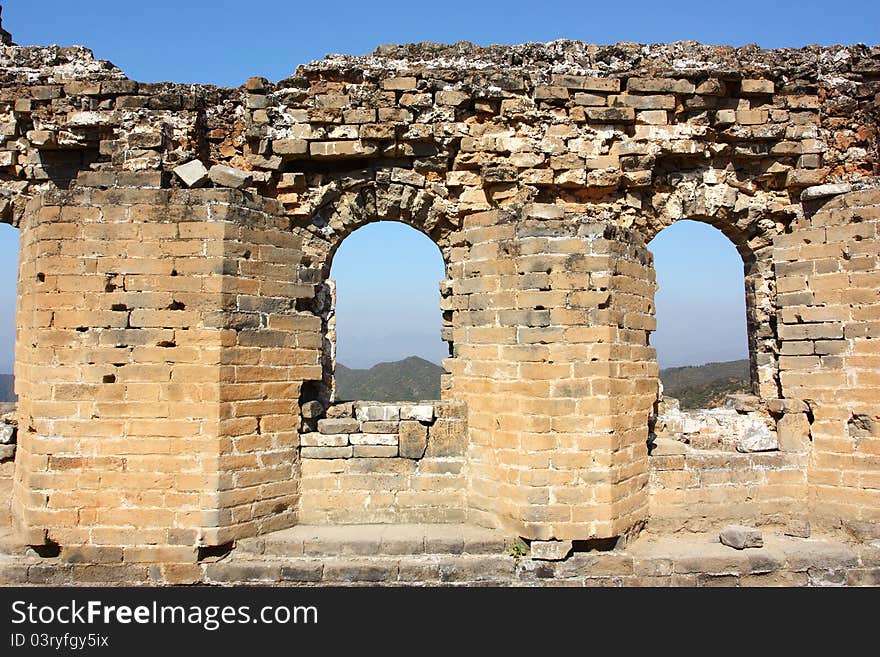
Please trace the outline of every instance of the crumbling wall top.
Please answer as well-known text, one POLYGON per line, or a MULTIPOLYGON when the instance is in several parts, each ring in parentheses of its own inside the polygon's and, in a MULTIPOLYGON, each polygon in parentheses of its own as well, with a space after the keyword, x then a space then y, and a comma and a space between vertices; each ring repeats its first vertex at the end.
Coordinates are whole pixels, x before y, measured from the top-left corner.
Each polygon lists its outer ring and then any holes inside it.
POLYGON ((823 46, 813 45, 802 48, 764 49, 752 44, 740 47, 706 45, 695 41, 649 44, 629 42, 601 45, 561 39, 545 43, 532 42, 514 45, 479 46, 467 41, 449 45, 429 42, 382 45, 369 55, 361 56, 334 54, 299 68, 304 73, 334 70, 342 71, 397 72, 420 69, 451 74, 506 72, 512 74, 525 72, 538 82, 555 74, 585 75, 603 77, 666 77, 740 79, 746 77, 758 77, 804 83, 831 82, 835 75, 861 74, 880 75, 880 46, 860 44, 823 46))

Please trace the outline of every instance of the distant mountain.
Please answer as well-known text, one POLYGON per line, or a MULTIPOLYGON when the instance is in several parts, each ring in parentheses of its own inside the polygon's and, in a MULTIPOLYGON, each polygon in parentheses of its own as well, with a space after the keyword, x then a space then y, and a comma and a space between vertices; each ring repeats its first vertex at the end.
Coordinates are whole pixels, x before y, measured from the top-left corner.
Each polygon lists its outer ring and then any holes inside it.
POLYGON ((399 361, 380 363, 368 369, 351 369, 337 362, 336 371, 336 400, 341 401, 361 400, 380 401, 411 401, 440 399, 440 377, 446 371, 437 365, 419 357, 412 356, 399 361))
POLYGON ((14 390, 14 378, 12 374, 0 374, 0 402, 16 402, 17 400, 14 390))
MULTIPOLYGON (((440 376, 446 371, 441 367, 424 359, 413 356, 399 361, 380 363, 368 369, 352 369, 338 362, 336 370, 337 400, 414 401, 440 398, 440 376)), ((660 371, 665 396, 679 398, 682 408, 707 408, 721 403, 727 394, 750 392, 749 360, 738 360, 726 362, 715 362, 697 366, 667 368, 660 371)), ((12 374, 0 374, 0 402, 17 402, 14 390, 14 378, 12 374)))
POLYGON ((660 370, 660 378, 663 384, 665 396, 679 399, 682 409, 709 408, 719 405, 727 394, 746 393, 751 392, 749 360, 707 363, 703 365, 668 368, 660 370))

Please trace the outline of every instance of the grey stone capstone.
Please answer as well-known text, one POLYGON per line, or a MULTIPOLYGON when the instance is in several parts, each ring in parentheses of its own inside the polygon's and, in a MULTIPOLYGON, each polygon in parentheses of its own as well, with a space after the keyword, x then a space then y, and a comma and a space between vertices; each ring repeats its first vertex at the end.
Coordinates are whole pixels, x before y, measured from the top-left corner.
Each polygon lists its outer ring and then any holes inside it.
POLYGON ((763 539, 761 531, 751 527, 740 525, 728 525, 723 528, 719 534, 719 538, 722 544, 741 550, 747 548, 758 548, 763 547, 763 539))

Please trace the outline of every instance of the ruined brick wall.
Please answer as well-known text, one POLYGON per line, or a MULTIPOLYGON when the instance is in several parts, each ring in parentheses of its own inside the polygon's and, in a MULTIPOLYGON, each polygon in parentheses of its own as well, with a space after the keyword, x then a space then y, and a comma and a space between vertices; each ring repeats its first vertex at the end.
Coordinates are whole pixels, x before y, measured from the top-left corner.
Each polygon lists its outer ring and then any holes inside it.
MULTIPOLYGON (((15 509, 30 538, 70 545, 105 544, 139 558, 161 553, 133 549, 148 544, 187 552, 302 521, 345 522, 370 517, 340 514, 318 491, 320 486, 366 498, 383 483, 394 483, 394 497, 373 518, 400 519, 419 507, 417 486, 426 485, 424 516, 500 526, 529 539, 606 539, 638 530, 650 516, 648 430, 656 396, 656 358, 652 348, 654 276, 647 241, 680 218, 710 222, 731 238, 744 259, 754 391, 762 408, 778 420, 779 441, 807 451, 810 512, 831 526, 876 526, 876 320, 877 94, 880 89, 880 50, 864 46, 775 51, 707 47, 696 44, 597 46, 561 41, 505 47, 415 45, 384 47, 368 57, 330 56, 275 84, 255 77, 238 89, 138 83, 81 48, 2 47, 0 90, 0 218, 22 228, 17 374, 22 434, 16 468, 15 509), (368 478, 353 478, 371 457, 328 466, 310 462, 302 439, 327 412, 332 393, 332 309, 326 283, 336 248, 354 229, 377 219, 403 221, 435 240, 448 268, 442 288, 443 335, 452 345, 443 399, 466 405, 467 443, 456 483, 385 471, 401 457, 387 457, 368 478)), ((771 500, 775 510, 802 501, 799 483, 771 500)))
POLYGON ((880 364, 877 342, 880 314, 880 194, 875 190, 846 194, 811 208, 795 231, 774 241, 774 262, 787 295, 779 297, 781 352, 780 362, 782 395, 805 402, 812 445, 809 468, 810 506, 814 517, 826 526, 843 527, 857 535, 875 536, 880 513, 880 478, 880 425, 878 421, 878 401, 880 397, 880 364))
POLYGON ((462 403, 439 402, 392 404, 363 402, 338 404, 327 409, 328 417, 317 421, 315 430, 301 434, 302 461, 300 521, 307 524, 437 523, 464 522, 467 516, 466 446, 467 442, 466 409, 462 403))

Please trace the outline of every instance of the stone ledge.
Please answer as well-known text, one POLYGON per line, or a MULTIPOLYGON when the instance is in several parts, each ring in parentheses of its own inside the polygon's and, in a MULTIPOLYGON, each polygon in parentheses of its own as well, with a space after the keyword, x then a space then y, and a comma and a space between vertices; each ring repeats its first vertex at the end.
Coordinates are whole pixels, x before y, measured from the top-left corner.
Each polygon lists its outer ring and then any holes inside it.
MULTIPOLYGON (((324 585, 442 586, 447 585, 537 586, 876 586, 880 581, 880 543, 847 544, 829 539, 797 539, 773 534, 766 537, 765 547, 740 551, 726 547, 709 534, 665 535, 644 534, 625 550, 580 552, 559 563, 516 558, 490 544, 484 545, 485 553, 451 554, 264 556, 237 550, 228 557, 212 563, 135 565, 127 564, 72 564, 29 556, 0 556, 0 584, 59 585, 105 584, 110 585, 152 584, 265 585, 319 586, 324 585)), ((304 536, 315 529, 299 529, 304 536)), ((323 528, 335 533, 339 528, 323 528)))

